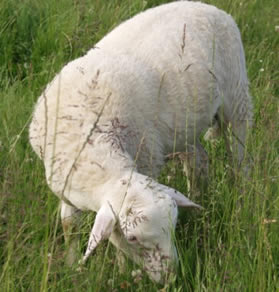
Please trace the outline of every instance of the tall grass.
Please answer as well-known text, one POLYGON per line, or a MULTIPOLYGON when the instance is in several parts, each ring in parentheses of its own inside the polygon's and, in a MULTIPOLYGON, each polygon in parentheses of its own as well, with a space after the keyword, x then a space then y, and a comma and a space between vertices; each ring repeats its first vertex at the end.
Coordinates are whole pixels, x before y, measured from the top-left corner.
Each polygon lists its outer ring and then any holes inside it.
MULTIPOLYGON (((106 241, 99 247, 85 270, 80 273, 64 265, 64 244, 58 211, 58 200, 46 186, 43 167, 31 150, 28 140, 27 128, 35 101, 45 86, 65 63, 83 54, 116 25, 140 11, 167 1, 115 0, 108 1, 96 0, 48 0, 44 1, 28 0, 20 1, 0 1, 0 291, 156 291, 162 287, 151 282, 145 274, 141 280, 130 273, 138 268, 128 261, 126 273, 120 274, 115 260, 116 250, 106 241)), ((246 53, 248 74, 250 79, 254 105, 254 124, 247 151, 253 157, 251 175, 249 179, 236 172, 232 176, 222 140, 215 145, 205 144, 211 159, 210 181, 206 190, 196 200, 206 208, 203 212, 185 211, 181 210, 176 235, 180 264, 177 275, 162 291, 279 291, 279 89, 279 73, 278 69, 279 33, 274 27, 279 24, 279 4, 277 0, 226 1, 222 0, 204 1, 213 4, 232 14, 240 28, 246 53)), ((179 166, 172 162, 165 167, 159 180, 185 193, 186 180, 179 166)), ((81 246, 85 247, 94 214, 84 214, 80 228, 81 246)))

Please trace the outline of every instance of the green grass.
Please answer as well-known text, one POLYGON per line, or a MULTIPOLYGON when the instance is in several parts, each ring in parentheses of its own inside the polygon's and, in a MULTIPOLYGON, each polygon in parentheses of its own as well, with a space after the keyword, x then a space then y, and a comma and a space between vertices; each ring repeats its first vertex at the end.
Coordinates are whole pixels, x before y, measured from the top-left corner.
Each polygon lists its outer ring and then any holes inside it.
MULTIPOLYGON (((28 125, 34 103, 45 86, 65 63, 83 54, 116 25, 140 11, 167 1, 113 0, 108 1, 96 0, 48 0, 44 1, 26 0, 22 1, 10 0, 0 2, 0 291, 122 291, 158 291, 161 287, 151 282, 145 274, 140 282, 132 277, 131 271, 138 268, 128 261, 126 272, 121 275, 115 261, 115 248, 106 242, 99 247, 83 272, 78 273, 64 265, 64 244, 58 211, 58 200, 47 187, 42 164, 32 151, 28 141, 28 125)), ((253 98, 255 123, 251 134, 248 150, 253 158, 251 176, 249 180, 237 172, 232 176, 228 163, 222 139, 215 147, 205 144, 211 158, 210 182, 205 192, 196 199, 206 209, 201 212, 181 210, 176 235, 181 264, 176 277, 163 291, 279 291, 279 98, 279 73, 278 68, 279 32, 274 31, 279 22, 279 2, 275 0, 261 0, 239 1, 213 0, 204 2, 213 4, 232 14, 240 28, 246 53, 248 74, 250 79, 253 98)), ((169 163, 162 172, 161 182, 167 183, 167 176, 172 177, 168 184, 185 193, 186 180, 179 167, 169 163)), ((80 230, 81 244, 84 248, 94 216, 85 213, 80 230)))

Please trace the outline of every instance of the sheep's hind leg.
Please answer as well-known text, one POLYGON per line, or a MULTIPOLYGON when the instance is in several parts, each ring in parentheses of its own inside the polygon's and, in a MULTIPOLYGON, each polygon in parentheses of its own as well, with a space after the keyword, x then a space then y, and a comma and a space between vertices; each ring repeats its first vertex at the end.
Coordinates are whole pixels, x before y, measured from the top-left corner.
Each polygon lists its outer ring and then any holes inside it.
POLYGON ((187 146, 187 152, 180 155, 180 159, 182 160, 183 164, 183 169, 185 174, 187 178, 187 184, 188 192, 193 195, 199 194, 201 189, 205 186, 208 176, 208 156, 205 150, 202 145, 197 141, 196 144, 187 146))
POLYGON ((207 130, 203 138, 204 138, 205 141, 209 141, 210 142, 214 145, 214 144, 216 141, 221 135, 221 130, 217 120, 215 118, 212 125, 208 130, 207 130))
MULTIPOLYGON (((220 128, 224 136, 227 150, 233 161, 238 168, 243 166, 243 162, 247 153, 245 152, 246 150, 247 134, 249 129, 252 125, 252 109, 251 96, 246 92, 244 92, 240 95, 244 97, 239 98, 241 102, 235 106, 232 112, 227 109, 224 109, 223 113, 218 112, 217 116, 217 120, 220 128)), ((249 158, 248 161, 248 165, 245 165, 245 172, 247 172, 249 167, 249 158)))
POLYGON ((65 242, 67 250, 66 253, 66 259, 65 261, 68 266, 72 266, 77 260, 78 249, 79 241, 79 236, 77 236, 76 231, 77 223, 80 211, 76 208, 67 204, 63 201, 61 201, 61 218, 64 235, 65 242))

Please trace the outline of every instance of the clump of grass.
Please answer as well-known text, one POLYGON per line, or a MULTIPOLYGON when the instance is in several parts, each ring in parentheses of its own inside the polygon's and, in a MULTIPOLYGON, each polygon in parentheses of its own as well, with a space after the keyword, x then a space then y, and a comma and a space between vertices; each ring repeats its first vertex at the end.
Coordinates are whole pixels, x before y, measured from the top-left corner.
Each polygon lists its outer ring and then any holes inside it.
MULTIPOLYGON (((135 0, 129 1, 114 0, 107 3, 101 0, 89 1, 50 0, 43 2, 32 0, 20 1, 11 0, 0 2, 0 46, 2 50, 0 57, 0 269, 0 291, 64 291, 68 290, 101 291, 105 290, 118 291, 157 291, 160 286, 153 284, 145 274, 139 282, 131 274, 137 267, 127 260, 127 269, 123 275, 118 270, 115 259, 116 249, 106 242, 101 244, 83 272, 79 273, 64 265, 64 243, 61 225, 57 224, 58 201, 46 185, 43 167, 31 150, 28 141, 27 126, 35 100, 45 86, 66 62, 84 53, 117 24, 140 11, 167 1, 154 0, 148 1, 135 0)), ((236 172, 232 176, 222 139, 214 148, 211 144, 205 144, 211 160, 210 183, 198 199, 205 209, 201 212, 188 212, 181 210, 176 238, 180 260, 180 265, 176 277, 165 290, 176 291, 277 291, 279 287, 278 273, 279 269, 279 182, 279 100, 279 77, 277 65, 274 61, 279 48, 279 33, 274 29, 279 23, 277 12, 279 8, 276 0, 258 1, 234 1, 210 0, 206 1, 231 13, 239 25, 246 53, 248 73, 254 104, 254 125, 247 150, 252 158, 251 173, 249 179, 236 172)), ((170 163, 162 172, 160 180, 185 193, 187 183, 180 167, 170 163)), ((85 214, 79 232, 81 236, 81 250, 85 247, 94 218, 93 214, 85 214)))

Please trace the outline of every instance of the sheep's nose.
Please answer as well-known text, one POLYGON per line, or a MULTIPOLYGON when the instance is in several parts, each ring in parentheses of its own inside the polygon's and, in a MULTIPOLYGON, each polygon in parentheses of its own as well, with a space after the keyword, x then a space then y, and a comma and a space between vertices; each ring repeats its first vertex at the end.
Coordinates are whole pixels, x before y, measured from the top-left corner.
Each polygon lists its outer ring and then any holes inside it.
POLYGON ((172 276, 176 271, 178 260, 176 249, 174 249, 173 252, 172 257, 168 257, 168 259, 163 259, 163 262, 160 263, 160 268, 156 270, 157 269, 152 269, 148 271, 148 273, 153 280, 154 281, 158 283, 163 284, 167 283, 171 278, 172 276))
POLYGON ((176 264, 172 264, 171 266, 170 264, 166 270, 158 271, 153 271, 149 272, 149 276, 150 276, 152 280, 162 285, 166 283, 171 279, 174 274, 176 270, 176 264))

